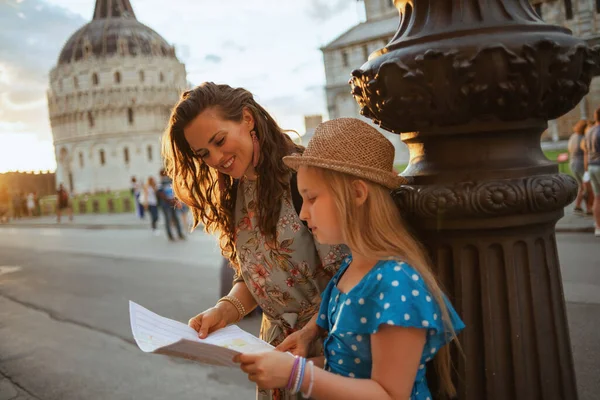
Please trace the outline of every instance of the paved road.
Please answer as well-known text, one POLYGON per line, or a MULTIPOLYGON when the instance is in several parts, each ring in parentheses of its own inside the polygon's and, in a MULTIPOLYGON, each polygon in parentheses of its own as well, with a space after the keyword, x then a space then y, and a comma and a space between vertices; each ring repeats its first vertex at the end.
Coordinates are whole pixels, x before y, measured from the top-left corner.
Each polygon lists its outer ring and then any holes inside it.
MULTIPOLYGON (((143 231, 99 231, 40 229, 2 229, 0 233, 0 257, 3 273, 0 277, 0 372, 5 378, 0 384, 0 399, 14 397, 15 390, 25 398, 46 399, 234 399, 255 397, 253 385, 237 370, 203 366, 195 363, 142 353, 133 343, 128 320, 128 300, 133 300, 160 314, 183 321, 213 304, 218 297, 218 254, 214 251, 215 241, 201 234, 194 234, 185 242, 169 243, 162 237, 154 237, 143 231)), ((243 327, 257 334, 258 320, 251 320, 243 327)))
MULTIPOLYGON (((186 241, 170 243, 143 230, 94 230, 41 228, 0 228, 0 399, 204 399, 253 399, 254 388, 237 370, 203 366, 185 361, 142 353, 132 342, 128 318, 127 301, 131 299, 163 315, 183 321, 213 304, 218 297, 218 256, 213 238, 195 232, 186 241)), ((600 322, 600 241, 589 234, 558 234, 558 240, 577 376, 581 400, 595 400, 600 389, 597 377, 600 370, 600 341, 598 335, 600 322)), ((259 321, 249 319, 242 327, 256 334, 259 321)))

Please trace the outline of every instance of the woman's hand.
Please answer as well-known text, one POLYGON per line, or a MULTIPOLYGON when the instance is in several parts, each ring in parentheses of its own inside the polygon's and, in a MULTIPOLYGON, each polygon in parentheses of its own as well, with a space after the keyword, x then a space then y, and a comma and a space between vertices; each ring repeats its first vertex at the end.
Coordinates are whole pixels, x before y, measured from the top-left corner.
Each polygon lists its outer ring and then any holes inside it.
POLYGON ((312 341, 313 342, 318 334, 318 330, 313 326, 308 325, 303 328, 287 336, 281 344, 275 348, 277 351, 286 352, 290 352, 295 355, 307 358, 312 341))
POLYGON ((198 337, 202 339, 206 338, 211 333, 228 325, 229 321, 235 321, 237 317, 232 317, 233 314, 237 316, 238 312, 234 306, 227 302, 220 302, 215 306, 195 316, 188 321, 189 326, 198 332, 198 337))
POLYGON ((233 361, 241 364, 241 368, 248 376, 249 380, 256 383, 259 388, 266 389, 285 388, 289 381, 294 361, 294 357, 287 353, 283 353, 275 351, 270 352, 249 354, 241 354, 234 357, 233 361))

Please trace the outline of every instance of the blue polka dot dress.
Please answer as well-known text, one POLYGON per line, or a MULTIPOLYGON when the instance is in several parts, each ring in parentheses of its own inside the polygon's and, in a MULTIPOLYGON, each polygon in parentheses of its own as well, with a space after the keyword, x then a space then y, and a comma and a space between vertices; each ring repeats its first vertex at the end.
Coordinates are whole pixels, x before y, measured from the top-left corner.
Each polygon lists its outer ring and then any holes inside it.
MULTIPOLYGON (((367 379, 371 377, 372 364, 370 335, 376 333, 382 324, 427 329, 427 337, 410 399, 415 400, 427 400, 432 398, 428 388, 425 375, 425 364, 432 359, 439 349, 451 340, 451 334, 445 332, 439 307, 418 272, 406 263, 392 260, 380 260, 348 294, 337 290, 337 283, 352 261, 350 255, 343 262, 338 272, 329 283, 323 294, 317 324, 330 333, 324 343, 325 361, 325 369, 342 376, 367 379)), ((455 311, 450 303, 446 300, 448 311, 456 334, 464 328, 464 324, 455 311)))

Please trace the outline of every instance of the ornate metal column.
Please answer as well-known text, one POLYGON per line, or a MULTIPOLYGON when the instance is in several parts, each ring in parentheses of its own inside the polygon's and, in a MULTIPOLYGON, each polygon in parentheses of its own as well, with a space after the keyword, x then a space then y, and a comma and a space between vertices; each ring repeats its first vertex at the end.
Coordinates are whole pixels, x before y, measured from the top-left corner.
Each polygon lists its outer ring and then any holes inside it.
POLYGON ((564 207, 575 198, 576 180, 559 172, 556 164, 545 159, 539 141, 548 119, 555 119, 573 108, 586 93, 596 67, 597 53, 562 27, 545 25, 537 16, 527 0, 395 0, 402 17, 395 39, 352 74, 353 93, 364 114, 390 131, 399 133, 411 152, 411 162, 404 175, 413 179, 411 185, 395 193, 399 206, 432 253, 440 279, 468 326, 461 339, 466 358, 457 358, 459 400, 576 399, 577 394, 554 229, 564 207))

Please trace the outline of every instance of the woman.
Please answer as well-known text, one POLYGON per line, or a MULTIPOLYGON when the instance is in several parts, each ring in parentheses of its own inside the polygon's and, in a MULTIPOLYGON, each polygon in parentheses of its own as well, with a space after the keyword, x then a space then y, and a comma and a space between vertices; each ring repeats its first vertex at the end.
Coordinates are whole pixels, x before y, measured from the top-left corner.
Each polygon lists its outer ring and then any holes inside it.
MULTIPOLYGON (((578 183, 578 189, 574 211, 577 213, 583 214, 583 209, 581 208, 581 204, 584 200, 585 188, 583 178, 585 172, 584 163, 584 152, 582 149, 582 144, 587 126, 587 121, 583 120, 579 120, 573 127, 573 132, 568 141, 568 148, 570 164, 570 168, 574 176, 578 183)), ((588 207, 588 213, 590 213, 590 209, 588 207)))
MULTIPOLYGON (((202 223, 206 231, 219 236, 222 253, 235 267, 234 285, 228 295, 220 299, 215 306, 191 319, 188 324, 199 332, 199 337, 204 338, 209 333, 240 320, 258 305, 264 310, 260 337, 275 346, 306 356, 314 356, 320 353, 320 343, 316 340, 307 349, 304 338, 316 336, 316 315, 320 302, 320 295, 346 255, 341 246, 317 246, 312 235, 299 218, 293 203, 290 181, 294 178, 291 170, 283 164, 282 157, 303 151, 302 147, 295 144, 247 90, 211 83, 205 83, 183 94, 173 111, 163 142, 163 154, 178 197, 190 207, 194 219, 193 228, 202 223)), ((273 391, 258 391, 258 399, 280 399, 296 398, 287 391, 278 389, 273 391)))
POLYGON ((142 207, 145 207, 149 212, 151 216, 151 228, 154 234, 157 235, 160 233, 157 231, 158 211, 158 206, 157 185, 155 180, 153 177, 149 177, 146 184, 143 188, 143 192, 141 195, 142 207))

